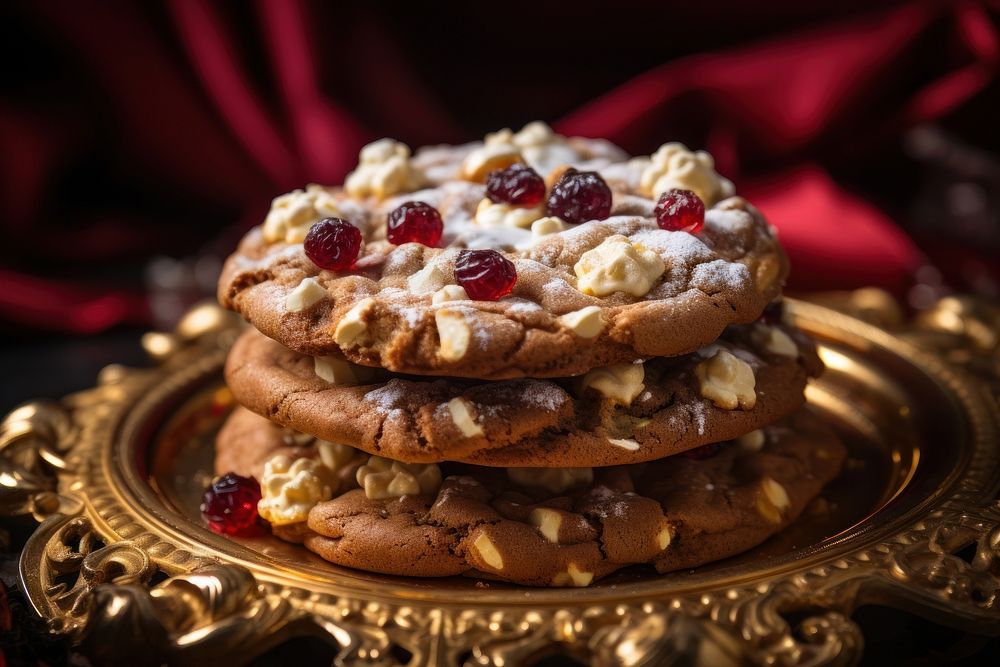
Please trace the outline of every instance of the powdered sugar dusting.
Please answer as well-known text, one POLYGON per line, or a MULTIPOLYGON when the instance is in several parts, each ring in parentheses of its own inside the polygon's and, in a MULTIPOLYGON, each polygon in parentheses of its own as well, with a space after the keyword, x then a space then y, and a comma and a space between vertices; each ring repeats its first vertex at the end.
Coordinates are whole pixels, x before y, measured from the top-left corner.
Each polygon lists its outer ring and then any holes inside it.
POLYGON ((364 395, 363 400, 373 403, 380 412, 387 413, 399 408, 404 405, 408 396, 413 393, 407 389, 407 383, 397 379, 392 379, 383 386, 368 392, 364 395))
POLYGON ((708 294, 713 294, 726 290, 742 290, 751 284, 751 278, 749 270, 745 265, 723 260, 717 260, 703 264, 699 264, 692 270, 690 285, 708 294))
POLYGON ((736 209, 730 209, 726 210, 713 208, 706 211, 705 222, 705 226, 715 231, 720 233, 743 234, 748 232, 754 225, 754 221, 751 215, 747 212, 736 209))
POLYGON ((704 242, 688 232, 658 230, 643 230, 633 235, 632 240, 656 251, 667 262, 674 265, 680 264, 687 266, 700 262, 705 262, 718 257, 704 242))
POLYGON ((696 402, 691 405, 690 410, 699 434, 700 435, 704 435, 706 427, 706 418, 705 405, 701 402, 696 402))

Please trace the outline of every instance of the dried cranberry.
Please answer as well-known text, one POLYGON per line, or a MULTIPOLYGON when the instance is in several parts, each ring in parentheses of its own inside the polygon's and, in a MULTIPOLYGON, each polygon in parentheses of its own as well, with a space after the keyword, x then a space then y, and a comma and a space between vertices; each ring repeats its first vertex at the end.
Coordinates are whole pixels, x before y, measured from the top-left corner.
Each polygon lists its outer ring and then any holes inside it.
POLYGON ((705 216, 705 205, 698 195, 688 190, 672 189, 665 192, 660 198, 654 209, 655 217, 660 228, 670 231, 683 231, 695 234, 703 228, 705 216))
POLYGON ((431 247, 436 246, 440 240, 443 230, 443 223, 440 213, 433 207, 425 202, 417 201, 410 201, 404 203, 392 211, 388 215, 386 236, 391 243, 398 245, 410 242, 418 243, 431 247))
POLYGON ((495 301, 511 293, 517 279, 515 265, 495 250, 485 249, 463 250, 455 263, 455 278, 473 300, 495 301))
POLYGON ((579 172, 570 167, 552 189, 547 202, 548 213, 561 219, 568 224, 579 224, 593 220, 603 220, 609 216, 612 203, 612 194, 610 189, 602 178, 595 172, 579 172))
POLYGON ((715 456, 723 451, 731 442, 725 442, 711 443, 680 453, 680 456, 693 460, 704 460, 715 456))
POLYGON ((304 249, 307 256, 312 262, 322 269, 335 270, 342 270, 350 268, 356 261, 361 248, 362 236, 360 230, 351 224, 339 218, 326 218, 312 225, 304 241, 304 249))
POLYGON ((203 517, 213 531, 224 534, 235 534, 247 531, 256 527, 258 519, 257 505, 261 498, 260 484, 254 478, 239 476, 232 472, 215 479, 206 491, 200 508, 203 517))
POLYGON ((540 203, 545 195, 545 183, 541 176, 532 168, 520 163, 516 163, 504 169, 490 172, 486 181, 486 196, 495 203, 502 203, 524 207, 533 207, 540 203))

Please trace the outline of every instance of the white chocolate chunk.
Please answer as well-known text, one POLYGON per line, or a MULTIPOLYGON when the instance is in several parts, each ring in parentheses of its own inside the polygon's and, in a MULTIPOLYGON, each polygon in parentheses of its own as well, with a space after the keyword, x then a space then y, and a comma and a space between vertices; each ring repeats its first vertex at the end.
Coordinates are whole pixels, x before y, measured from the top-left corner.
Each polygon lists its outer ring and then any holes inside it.
POLYGON ((699 381, 701 396, 712 401, 718 407, 728 410, 740 408, 745 410, 752 409, 756 404, 755 381, 754 372, 748 363, 725 350, 719 350, 711 357, 699 363, 694 370, 699 381))
POLYGON ((461 312, 442 308, 435 313, 435 318, 440 341, 439 355, 446 361, 458 361, 466 355, 471 338, 471 329, 464 316, 461 312))
POLYGON ((307 277, 302 280, 297 287, 292 290, 286 297, 285 304, 286 310, 290 312, 301 312, 311 307, 326 297, 328 292, 312 277, 307 277))
POLYGON ((584 253, 574 267, 578 280, 578 289, 585 294, 597 296, 605 296, 621 291, 636 297, 646 295, 665 270, 665 263, 658 254, 632 242, 624 235, 614 235, 607 238, 598 246, 584 253))
POLYGON ((631 405, 632 401, 644 390, 644 364, 615 364, 605 367, 591 370, 580 380, 580 392, 591 387, 610 399, 625 405, 631 405))
POLYGON ((601 308, 594 306, 588 306, 579 310, 568 313, 559 317, 559 322, 564 326, 572 331, 577 335, 583 338, 595 338, 604 328, 604 324, 601 313, 601 308))
POLYGON ((668 190, 675 189, 691 190, 702 199, 706 207, 710 207, 718 201, 733 194, 733 184, 715 171, 715 164, 711 155, 704 151, 693 152, 681 143, 672 142, 662 145, 651 157, 640 177, 640 190, 655 200, 668 190))
POLYGON ((407 282, 409 290, 415 294, 428 294, 436 292, 445 286, 449 280, 447 276, 435 263, 429 263, 420 270, 408 277, 407 282))
POLYGON ((526 125, 511 138, 512 142, 519 147, 525 160, 540 173, 545 174, 557 166, 575 163, 581 160, 581 155, 571 146, 567 142, 565 137, 555 133, 546 123, 535 121, 526 125))
POLYGON ((476 182, 484 182, 490 172, 508 167, 513 164, 524 161, 519 148, 511 143, 505 143, 501 138, 491 141, 496 135, 489 135, 485 144, 468 154, 462 164, 461 174, 464 179, 476 182))
POLYGON ((267 215, 262 230, 263 238, 268 242, 302 243, 310 227, 321 219, 328 217, 337 217, 341 215, 335 201, 324 187, 311 183, 305 190, 299 189, 275 198, 267 215))
POLYGON ((362 337, 367 329, 367 324, 364 319, 368 312, 373 306, 375 302, 373 298, 368 297, 355 304, 339 321, 334 334, 334 340, 340 347, 350 347, 360 344, 362 337))
POLYGON ((316 375, 327 382, 339 386, 354 386, 371 382, 380 375, 380 369, 373 368, 357 365, 336 357, 328 356, 326 357, 314 357, 314 371, 316 375))
POLYGON ((666 526, 657 534, 656 539, 658 547, 661 551, 668 548, 672 540, 672 536, 670 527, 666 526))
POLYGON ((545 213, 542 207, 525 208, 504 203, 496 203, 485 197, 478 205, 475 215, 475 222, 482 227, 502 227, 529 228, 537 220, 544 217, 545 213))
POLYGON ((774 354, 793 358, 799 356, 799 350, 792 338, 779 328, 763 324, 757 324, 752 327, 751 336, 756 343, 762 346, 768 351, 774 354))
POLYGON ((435 292, 432 297, 432 303, 436 305, 445 302, 452 301, 469 300, 469 297, 464 287, 457 285, 446 285, 435 292))
POLYGON ((564 231, 567 227, 565 223, 559 218, 554 216, 547 216, 538 219, 531 223, 531 229, 533 240, 537 240, 546 236, 564 231))
POLYGON ((365 491, 367 497, 374 500, 413 495, 436 493, 440 487, 442 479, 439 467, 435 464, 409 464, 377 456, 371 456, 367 463, 358 468, 356 475, 357 482, 365 491))
POLYGON ((383 138, 362 148, 359 157, 359 165, 346 177, 344 189, 352 197, 361 198, 372 196, 382 199, 398 193, 411 191, 419 188, 423 180, 420 173, 411 166, 410 159, 410 150, 406 145, 388 138, 383 138))
POLYGON ((579 570, 576 564, 571 562, 568 566, 567 571, 558 573, 552 580, 552 584, 556 586, 570 586, 583 587, 587 586, 592 582, 594 574, 590 572, 586 572, 579 570))
POLYGON ((332 471, 339 471, 340 470, 364 454, 363 452, 347 445, 335 443, 320 439, 316 439, 316 446, 320 462, 332 471))
POLYGON ((543 488, 553 493, 561 493, 575 487, 586 486, 593 481, 593 468, 540 468, 508 467, 507 471, 508 477, 515 483, 522 486, 543 488))
POLYGON ((550 508, 534 508, 529 516, 530 523, 537 528, 542 535, 550 542, 559 544, 559 530, 563 521, 562 513, 558 510, 550 508))
POLYGON ((621 438, 617 439, 609 438, 608 442, 613 445, 629 451, 636 451, 640 449, 640 445, 637 441, 633 439, 621 438))
POLYGON ((485 562, 488 566, 497 571, 502 571, 504 567, 504 562, 503 558, 490 538, 484 533, 480 533, 473 542, 472 547, 478 554, 481 560, 485 562))
POLYGON ((447 403, 447 407, 453 421, 464 437, 468 438, 485 435, 481 425, 476 422, 470 404, 464 399, 460 397, 456 397, 447 403))
POLYGON ((285 525, 305 521, 310 510, 318 503, 330 499, 338 487, 337 478, 332 470, 319 461, 305 458, 293 460, 284 455, 277 455, 266 462, 260 485, 262 497, 258 504, 258 511, 261 516, 273 525, 285 525))
POLYGON ((758 509, 763 517, 773 523, 781 523, 785 514, 792 504, 784 487, 770 477, 765 477, 761 482, 757 505, 758 509))
POLYGON ((764 431, 759 428, 737 438, 738 445, 741 451, 745 453, 754 453, 758 452, 763 448, 766 439, 764 431))

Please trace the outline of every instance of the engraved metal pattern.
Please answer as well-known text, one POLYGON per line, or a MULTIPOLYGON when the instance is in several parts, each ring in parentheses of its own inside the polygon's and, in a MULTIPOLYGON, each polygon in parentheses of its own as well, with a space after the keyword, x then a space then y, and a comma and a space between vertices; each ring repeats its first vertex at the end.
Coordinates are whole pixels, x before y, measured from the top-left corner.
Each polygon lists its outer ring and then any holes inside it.
POLYGON ((995 501, 998 482, 997 416, 1000 393, 1000 309, 971 299, 946 299, 897 336, 841 313, 811 304, 794 304, 793 312, 813 329, 888 347, 933 380, 952 398, 968 427, 962 446, 965 457, 953 479, 908 511, 828 552, 807 553, 796 562, 679 589, 650 584, 614 592, 579 589, 530 593, 507 589, 463 597, 447 589, 408 588, 397 579, 338 580, 298 574, 187 523, 162 507, 127 443, 140 440, 151 414, 169 409, 169 401, 217 372, 237 328, 225 313, 203 305, 173 333, 147 336, 147 346, 161 365, 154 369, 106 368, 97 386, 56 403, 33 403, 13 411, 0 426, 0 512, 9 516, 33 515, 41 524, 21 554, 22 583, 31 602, 56 632, 68 633, 97 662, 197 664, 214 660, 243 663, 290 637, 316 635, 340 647, 337 663, 384 665, 515 665, 559 651, 599 665, 654 665, 674 663, 800 665, 853 664, 863 651, 863 637, 849 615, 863 603, 897 606, 961 628, 1000 634, 1000 505, 995 501), (955 554, 974 544, 971 560, 955 554))

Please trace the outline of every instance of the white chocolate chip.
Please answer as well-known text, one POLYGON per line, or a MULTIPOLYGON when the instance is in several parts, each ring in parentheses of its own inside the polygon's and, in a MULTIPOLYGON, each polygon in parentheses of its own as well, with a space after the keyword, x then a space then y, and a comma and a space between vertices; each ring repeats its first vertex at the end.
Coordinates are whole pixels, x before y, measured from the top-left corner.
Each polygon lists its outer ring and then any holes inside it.
POLYGON ((355 478, 369 499, 378 500, 404 496, 435 493, 440 487, 442 478, 439 467, 435 464, 409 464, 377 456, 371 456, 367 463, 358 468, 355 478))
POLYGON ((546 236, 564 231, 567 227, 565 223, 559 218, 554 216, 547 216, 535 220, 531 225, 532 239, 537 240, 546 236))
POLYGON ((785 513, 791 506, 791 501, 784 487, 770 477, 765 477, 761 482, 757 505, 762 516, 773 523, 781 523, 785 513))
POLYGON ((759 428, 737 438, 738 447, 745 453, 755 453, 760 451, 765 443, 765 432, 759 428))
POLYGON ((726 350, 718 350, 713 356, 699 363, 694 370, 699 381, 701 396, 712 401, 718 407, 728 410, 740 408, 746 410, 751 409, 756 405, 755 378, 754 373, 749 364, 726 350))
POLYGON ((406 145, 388 138, 384 138, 365 146, 360 153, 358 166, 346 178, 344 188, 350 196, 358 198, 373 196, 381 199, 398 193, 411 191, 419 188, 423 180, 419 172, 410 165, 410 150, 406 145))
POLYGON ((665 263, 658 254, 632 242, 624 235, 614 235, 607 238, 598 246, 584 253, 574 267, 578 280, 578 289, 585 294, 597 296, 605 296, 621 291, 636 297, 646 295, 665 270, 665 263))
POLYGON ((580 162, 581 156, 574 148, 569 145, 564 137, 555 133, 546 123, 535 121, 526 125, 518 132, 511 137, 512 142, 519 147, 525 160, 540 173, 544 174, 560 165, 580 162))
POLYGON ((367 330, 367 323, 363 320, 376 301, 372 298, 368 297, 355 304, 339 321, 334 334, 334 340, 340 347, 351 347, 361 343, 361 338, 367 330))
POLYGON ((468 300, 469 298, 465 288, 459 285, 446 285, 433 294, 432 299, 432 304, 438 304, 450 301, 468 300))
POLYGON ((580 392, 591 387, 610 399, 625 405, 631 405, 632 401, 644 390, 644 364, 615 364, 605 367, 591 370, 580 380, 580 392))
POLYGON ((474 419, 471 407, 467 401, 459 396, 447 402, 447 407, 453 421, 464 437, 468 438, 485 435, 483 429, 474 419))
POLYGON ((316 439, 316 446, 320 462, 332 471, 338 471, 354 461, 356 459, 363 455, 363 452, 347 445, 335 443, 320 439, 316 439))
POLYGON ((471 330, 462 312, 442 308, 435 313, 435 318, 440 341, 439 355, 446 361, 458 361, 466 355, 471 338, 471 330))
POLYGON ((485 197, 479 204, 475 216, 475 222, 482 227, 505 227, 528 228, 537 220, 544 216, 544 211, 541 207, 527 208, 515 206, 504 203, 496 203, 485 197))
POLYGON ((609 438, 608 442, 613 445, 629 451, 636 451, 640 449, 640 445, 636 440, 624 438, 617 439, 609 438))
POLYGON ((751 336, 756 343, 762 346, 768 351, 779 356, 792 357, 796 357, 800 354, 798 348, 792 338, 779 328, 763 324, 755 324, 751 331, 751 336))
POLYGON ((407 283, 409 290, 415 294, 428 294, 436 292, 446 285, 448 281, 447 275, 434 263, 429 263, 423 268, 407 278, 407 283))
POLYGON ((559 317, 559 322, 564 326, 572 331, 577 335, 583 338, 595 338, 604 328, 604 324, 601 313, 601 308, 594 306, 588 306, 579 310, 568 313, 559 317))
POLYGON ((298 286, 287 295, 285 303, 286 310, 290 312, 300 312, 311 307, 326 297, 328 292, 312 277, 307 277, 300 282, 298 286))
POLYGON ((521 153, 517 146, 499 140, 491 142, 489 136, 483 146, 474 150, 468 154, 462 164, 462 177, 467 180, 483 183, 490 172, 508 167, 515 163, 524 162, 521 153))
POLYGON ((656 538, 658 547, 661 551, 668 548, 672 540, 672 536, 670 527, 666 526, 657 534, 656 538))
POLYGON ((336 202, 324 188, 315 184, 309 184, 304 191, 299 189, 275 198, 265 219, 262 231, 265 241, 270 242, 302 243, 310 227, 323 218, 340 216, 336 202))
POLYGON ((562 513, 558 510, 549 508, 534 508, 529 516, 529 520, 549 542, 555 543, 559 544, 559 530, 563 521, 562 513))
POLYGON ((380 376, 380 369, 357 365, 336 357, 329 356, 325 357, 314 357, 314 371, 317 376, 329 383, 339 386, 354 386, 371 382, 380 376))
POLYGON ((566 586, 570 585, 578 587, 583 587, 587 586, 592 582, 594 574, 590 572, 586 572, 579 570, 576 564, 571 562, 568 566, 567 571, 558 573, 552 580, 552 584, 556 586, 566 586))
POLYGON ((484 533, 480 533, 474 541, 472 547, 478 554, 482 561, 484 561, 488 566, 497 571, 502 571, 504 567, 504 562, 503 558, 489 537, 484 533))
POLYGON ((538 468, 508 467, 507 471, 508 477, 515 483, 522 486, 543 488, 553 493, 561 493, 575 487, 586 486, 593 481, 593 468, 538 468))
POLYGON ((718 201, 733 194, 733 183, 717 174, 712 156, 704 151, 693 152, 681 143, 672 142, 663 145, 650 157, 650 161, 643 171, 640 178, 640 190, 655 200, 669 189, 680 189, 692 191, 702 199, 706 207, 710 207, 718 201))
POLYGON ((283 455, 277 455, 266 462, 260 485, 262 497, 258 504, 258 511, 261 516, 273 525, 284 525, 304 521, 312 507, 318 503, 330 499, 339 485, 334 472, 320 461, 304 458, 293 460, 283 455))

